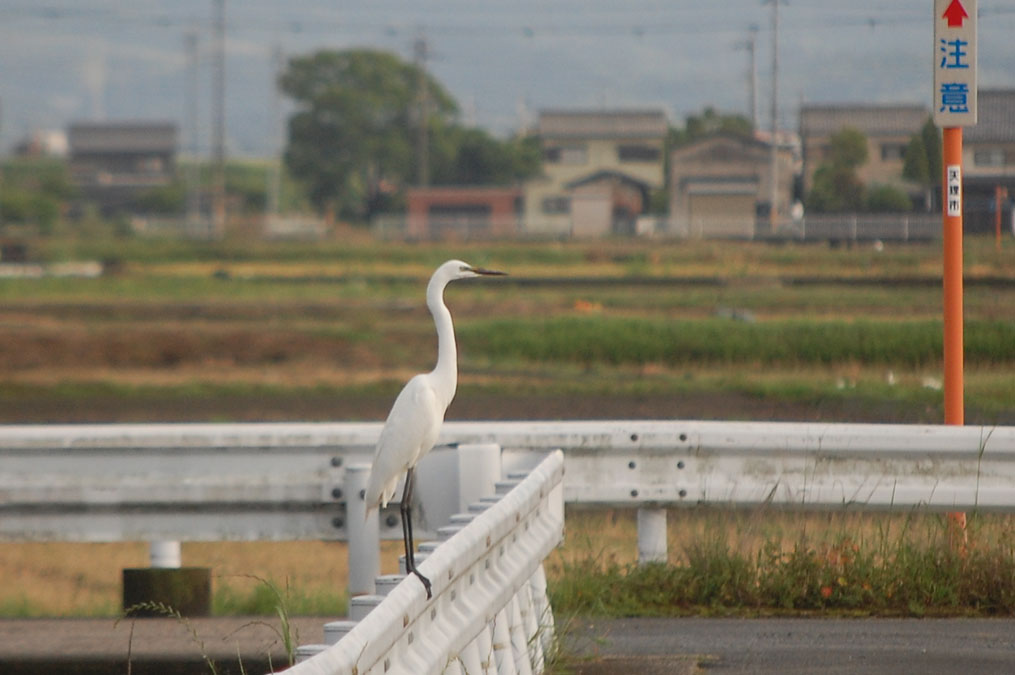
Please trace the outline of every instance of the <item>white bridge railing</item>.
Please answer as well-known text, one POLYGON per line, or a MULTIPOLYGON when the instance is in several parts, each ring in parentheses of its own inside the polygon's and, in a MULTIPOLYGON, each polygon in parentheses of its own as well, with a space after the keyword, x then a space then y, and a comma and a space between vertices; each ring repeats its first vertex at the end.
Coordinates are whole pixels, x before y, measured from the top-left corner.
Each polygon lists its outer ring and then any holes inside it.
POLYGON ((419 565, 420 572, 433 582, 433 599, 426 600, 424 588, 414 576, 405 577, 382 599, 367 595, 361 604, 374 605, 361 621, 325 625, 325 635, 346 633, 333 646, 303 646, 302 651, 316 654, 285 672, 295 675, 379 674, 422 675, 429 673, 540 673, 553 641, 553 618, 547 598, 542 562, 563 536, 564 515, 562 498, 563 454, 558 450, 546 456, 520 483, 469 520, 461 529, 455 528, 419 565))

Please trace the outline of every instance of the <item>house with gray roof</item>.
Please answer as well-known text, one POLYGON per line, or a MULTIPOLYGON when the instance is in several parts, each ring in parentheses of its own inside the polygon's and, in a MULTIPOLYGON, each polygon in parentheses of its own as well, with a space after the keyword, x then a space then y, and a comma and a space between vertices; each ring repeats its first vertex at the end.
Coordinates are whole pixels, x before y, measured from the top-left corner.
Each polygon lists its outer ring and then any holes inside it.
POLYGON ((122 121, 118 122, 80 122, 71 124, 68 131, 71 179, 87 200, 96 202, 102 211, 109 213, 127 208, 133 199, 146 190, 169 184, 174 176, 177 145, 177 128, 175 123, 154 121, 122 121))
POLYGON ((918 133, 931 114, 927 106, 916 104, 881 105, 827 104, 806 104, 800 107, 799 121, 803 165, 802 172, 804 193, 811 188, 815 171, 828 160, 831 137, 846 128, 856 129, 866 137, 868 146, 868 160, 858 171, 858 178, 867 185, 879 184, 896 186, 916 196, 920 194, 920 187, 902 179, 905 152, 912 136, 918 133))
POLYGON ((554 236, 597 236, 632 232, 634 220, 647 209, 650 192, 664 188, 664 145, 669 126, 664 110, 545 110, 540 113, 537 132, 541 142, 543 157, 542 175, 525 183, 525 228, 527 233, 554 236))
POLYGON ((1010 229, 1012 221, 1012 198, 1015 198, 1015 89, 980 89, 977 98, 978 117, 977 124, 963 129, 964 229, 968 232, 990 232, 994 230, 998 189, 1007 192, 1008 197, 1002 200, 1002 217, 1005 229, 1010 229))
POLYGON ((793 189, 798 166, 792 147, 781 144, 776 149, 776 175, 772 175, 772 149, 771 144, 756 138, 718 132, 672 149, 670 158, 668 234, 696 238, 732 238, 751 239, 761 235, 775 234, 771 227, 773 220, 771 212, 772 182, 775 181, 776 209, 775 220, 776 228, 789 219, 793 197, 793 189))

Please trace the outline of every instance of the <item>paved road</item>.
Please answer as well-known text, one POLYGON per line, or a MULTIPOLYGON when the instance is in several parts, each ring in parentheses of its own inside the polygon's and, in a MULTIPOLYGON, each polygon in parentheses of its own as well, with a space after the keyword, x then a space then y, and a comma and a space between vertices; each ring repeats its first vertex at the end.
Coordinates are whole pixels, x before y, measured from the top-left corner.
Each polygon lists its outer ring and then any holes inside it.
MULTIPOLYGON (((132 675, 207 675, 210 671, 204 657, 215 660, 220 674, 250 673, 256 675, 286 664, 286 656, 278 631, 279 621, 270 617, 226 617, 222 618, 195 618, 184 622, 163 618, 115 621, 111 619, 0 619, 0 675, 123 675, 130 660, 132 675)), ((330 619, 318 617, 299 617, 292 621, 302 643, 320 643, 323 639, 323 625, 330 619)))
MULTIPOLYGON (((904 672, 931 675, 1015 673, 1015 619, 658 619, 638 618, 579 622, 566 630, 567 649, 586 657, 576 668, 578 675, 690 675, 706 673, 797 674, 803 673, 896 675, 904 672)), ((132 623, 107 620, 0 620, 0 673, 100 675, 125 673, 129 653, 134 675, 207 675, 208 671, 201 652, 218 662, 220 673, 268 673, 268 657, 276 668, 285 658, 272 622, 239 618, 195 619, 185 625, 170 619, 145 619, 132 623)), ((295 621, 303 644, 322 640, 324 618, 300 618, 295 621)))
POLYGON ((616 673, 729 673, 774 674, 819 673, 826 675, 863 673, 893 675, 908 673, 931 675, 1015 673, 1015 619, 706 619, 702 618, 660 619, 639 618, 580 622, 569 634, 568 645, 582 655, 599 657, 580 669, 581 675, 604 675, 616 673))

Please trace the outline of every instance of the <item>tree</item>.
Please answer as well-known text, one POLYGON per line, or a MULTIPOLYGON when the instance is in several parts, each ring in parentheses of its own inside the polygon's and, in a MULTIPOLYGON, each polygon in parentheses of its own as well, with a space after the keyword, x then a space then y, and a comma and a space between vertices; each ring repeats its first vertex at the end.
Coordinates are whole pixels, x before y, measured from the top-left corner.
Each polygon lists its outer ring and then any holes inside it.
POLYGON ((541 168, 541 149, 538 138, 534 136, 514 138, 504 141, 498 140, 482 129, 452 126, 438 139, 432 154, 432 175, 434 182, 452 185, 512 184, 536 174, 541 168))
POLYGON ((912 201, 907 193, 894 185, 873 185, 867 190, 866 207, 868 211, 879 213, 892 212, 897 213, 911 211, 913 207, 912 201))
POLYGON ((437 130, 453 122, 458 110, 455 102, 439 83, 415 66, 390 53, 365 49, 340 51, 322 50, 308 56, 292 58, 279 81, 281 90, 296 102, 296 111, 289 120, 289 137, 284 159, 293 175, 306 183, 311 201, 321 210, 332 208, 345 217, 366 219, 382 208, 392 185, 399 186, 411 179, 415 168, 414 151, 418 126, 418 92, 420 83, 426 78, 429 129, 437 130))
POLYGON ((857 169, 867 161, 868 154, 866 137, 858 130, 846 127, 830 137, 828 160, 815 171, 810 192, 807 197, 806 204, 809 210, 820 212, 858 211, 863 209, 865 204, 865 189, 857 174, 857 169))
POLYGON ((934 205, 934 197, 940 184, 942 173, 942 161, 940 132, 934 124, 932 119, 928 118, 919 132, 912 136, 906 150, 903 169, 903 177, 919 184, 925 189, 925 204, 928 211, 932 210, 934 205))
POLYGON ((754 130, 751 121, 742 115, 734 114, 721 114, 711 107, 706 107, 700 115, 688 115, 683 129, 670 129, 667 141, 669 148, 678 147, 715 133, 727 133, 740 136, 750 137, 754 130))

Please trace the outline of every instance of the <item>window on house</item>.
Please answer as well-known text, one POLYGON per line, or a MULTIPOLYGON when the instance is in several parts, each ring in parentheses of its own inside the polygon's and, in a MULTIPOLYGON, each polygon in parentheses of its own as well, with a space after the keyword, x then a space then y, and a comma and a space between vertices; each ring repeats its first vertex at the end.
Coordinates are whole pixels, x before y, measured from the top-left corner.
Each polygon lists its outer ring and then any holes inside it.
POLYGON ((457 218, 488 218, 491 213, 491 206, 487 204, 467 204, 431 204, 428 208, 428 214, 432 217, 457 218))
POLYGON ((885 143, 880 146, 881 160, 886 161, 901 160, 905 158, 906 144, 894 143, 885 143))
POLYGON ((617 147, 618 159, 623 162, 627 161, 634 162, 654 162, 659 160, 660 156, 660 148, 649 145, 625 144, 617 147))
POLYGON ((1005 161, 1005 154, 1002 148, 986 148, 982 149, 978 149, 974 151, 974 164, 978 166, 989 166, 994 167, 999 166, 1003 166, 1005 161))
POLYGON ((570 198, 566 196, 554 196, 544 198, 542 202, 542 211, 546 214, 566 214, 570 212, 570 198))
POLYGON ((549 163, 572 164, 585 164, 587 161, 587 149, 585 145, 581 144, 574 144, 549 147, 544 150, 544 160, 549 163))

